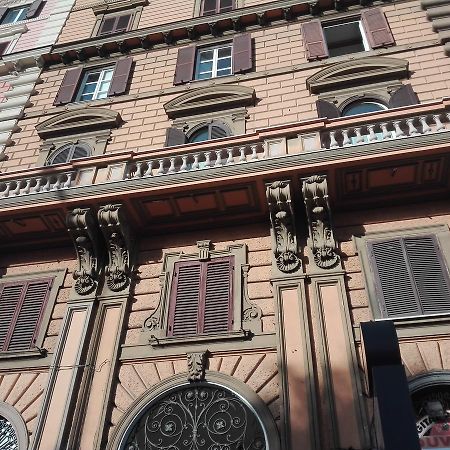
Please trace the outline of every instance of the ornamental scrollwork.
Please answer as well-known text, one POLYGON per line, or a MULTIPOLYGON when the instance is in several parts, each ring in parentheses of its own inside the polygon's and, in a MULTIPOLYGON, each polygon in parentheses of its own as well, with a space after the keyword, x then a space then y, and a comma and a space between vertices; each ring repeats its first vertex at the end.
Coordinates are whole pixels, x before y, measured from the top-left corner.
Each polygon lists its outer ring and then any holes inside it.
POLYGON ((339 256, 337 252, 337 247, 332 228, 331 219, 331 212, 329 203, 327 181, 325 176, 320 176, 316 175, 303 180, 303 193, 308 219, 310 237, 309 242, 316 266, 325 269, 333 268, 339 261, 339 256))
POLYGON ((105 269, 107 287, 112 291, 117 292, 123 290, 129 285, 131 273, 130 251, 131 243, 130 235, 123 208, 120 204, 110 204, 100 208, 98 215, 98 221, 106 242, 108 251, 108 263, 105 269))
POLYGON ((151 405, 132 429, 123 448, 127 450, 229 450, 233 449, 252 450, 266 450, 266 444, 265 435, 258 418, 240 398, 231 392, 217 386, 201 384, 192 386, 169 393, 155 404, 151 405))
POLYGON ((290 181, 277 181, 267 186, 266 193, 275 245, 274 254, 277 267, 281 272, 290 273, 295 271, 301 267, 301 261, 298 252, 295 230, 295 225, 294 214, 291 200, 290 181))
POLYGON ((96 225, 94 213, 89 209, 85 209, 77 208, 67 214, 66 221, 67 227, 72 236, 78 259, 78 268, 73 273, 73 277, 75 281, 75 291, 80 295, 85 295, 94 291, 98 284, 98 278, 100 270, 100 251, 98 229, 96 225))
POLYGON ((192 353, 187 353, 188 378, 188 381, 194 382, 199 381, 203 381, 205 377, 205 373, 207 362, 207 356, 208 356, 207 352, 194 352, 192 353))
POLYGON ((248 279, 249 265, 246 264, 242 266, 243 282, 243 292, 242 299, 243 297, 242 315, 243 329, 249 329, 253 332, 262 332, 262 324, 261 320, 262 316, 262 309, 251 301, 248 294, 248 279))

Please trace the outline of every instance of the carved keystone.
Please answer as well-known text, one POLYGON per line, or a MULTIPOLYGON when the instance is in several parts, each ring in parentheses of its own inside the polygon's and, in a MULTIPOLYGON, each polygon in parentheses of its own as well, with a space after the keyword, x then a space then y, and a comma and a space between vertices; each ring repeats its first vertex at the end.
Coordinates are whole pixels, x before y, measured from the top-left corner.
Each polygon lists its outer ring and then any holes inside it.
POLYGON ((308 245, 312 252, 316 265, 321 268, 326 269, 334 267, 339 261, 339 256, 337 253, 336 243, 334 237, 331 222, 331 213, 328 196, 328 190, 326 177, 317 175, 302 180, 304 185, 302 189, 307 212, 310 236, 308 240, 308 245))
POLYGON ((299 257, 295 230, 295 225, 293 209, 291 201, 290 181, 277 181, 266 186, 266 195, 268 202, 272 230, 274 249, 273 248, 276 264, 279 270, 285 273, 290 273, 296 271, 301 265, 301 261, 299 257))
POLYGON ((131 272, 130 254, 131 242, 128 226, 124 214, 122 205, 118 204, 110 204, 101 207, 98 213, 98 221, 107 245, 108 253, 108 264, 105 270, 107 286, 113 291, 116 292, 123 290, 129 285, 131 272))
POLYGON ((206 261, 210 259, 211 241, 209 240, 205 240, 201 241, 197 241, 197 245, 199 252, 199 260, 202 261, 206 261))
POLYGON ((100 243, 99 235, 94 214, 91 209, 81 209, 77 208, 67 214, 66 220, 66 224, 72 237, 77 254, 78 262, 78 269, 74 271, 73 276, 75 280, 75 291, 80 295, 86 295, 94 291, 98 284, 98 278, 101 270, 100 243))
POLYGON ((203 381, 205 378, 205 372, 208 359, 208 351, 202 352, 187 353, 188 377, 188 381, 192 382, 199 381, 203 381))

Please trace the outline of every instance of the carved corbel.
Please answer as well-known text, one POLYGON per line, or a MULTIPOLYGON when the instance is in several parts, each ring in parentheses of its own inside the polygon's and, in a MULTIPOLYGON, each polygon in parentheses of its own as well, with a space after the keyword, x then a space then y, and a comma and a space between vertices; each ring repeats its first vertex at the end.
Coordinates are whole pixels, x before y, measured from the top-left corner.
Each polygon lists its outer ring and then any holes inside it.
POLYGON ((285 7, 287 8, 283 8, 283 14, 284 18, 286 21, 290 21, 292 20, 294 15, 293 12, 292 7, 285 7))
POLYGON ((308 2, 309 9, 312 16, 316 16, 320 14, 321 10, 320 5, 318 1, 308 2))
POLYGON ((126 288, 130 284, 131 268, 130 256, 131 250, 131 243, 130 234, 122 205, 118 204, 109 204, 100 208, 98 214, 98 221, 107 245, 109 260, 105 270, 107 286, 113 291, 117 292, 126 288))
POLYGON ((308 219, 310 238, 309 236, 308 245, 312 252, 316 265, 321 268, 326 269, 334 267, 339 261, 339 256, 337 252, 337 248, 333 233, 331 221, 331 212, 329 203, 327 181, 325 176, 313 176, 303 180, 303 188, 302 188, 308 219))
POLYGON ((64 53, 60 55, 62 63, 66 65, 71 63, 72 62, 72 58, 69 52, 64 52, 64 53))
POLYGON ((261 308, 253 303, 250 299, 248 293, 248 279, 249 265, 246 264, 242 266, 243 278, 243 283, 242 290, 243 288, 242 299, 243 297, 242 315, 243 329, 252 331, 254 333, 258 333, 262 331, 262 324, 261 320, 262 316, 262 312, 261 308))
POLYGON ((205 372, 208 360, 208 351, 204 352, 187 353, 188 379, 189 382, 203 381, 205 378, 205 372))
POLYGON ((94 214, 91 209, 81 209, 77 208, 67 214, 66 221, 67 227, 72 236, 78 259, 78 269, 74 271, 73 276, 75 280, 75 291, 80 295, 86 295, 94 291, 98 284, 98 279, 101 269, 100 242, 94 214))
POLYGON ((162 33, 164 42, 165 44, 170 45, 174 42, 174 38, 172 32, 170 31, 166 32, 164 32, 162 33))
POLYGON ((216 22, 212 22, 208 23, 208 24, 211 35, 216 36, 219 34, 218 23, 216 22))
MULTIPOLYGON (((143 326, 143 331, 151 333, 151 337, 150 341, 157 340, 160 336, 161 330, 162 310, 165 302, 162 300, 166 298, 165 295, 161 295, 159 302, 157 307, 151 315, 145 319, 143 326)), ((169 275, 167 272, 164 272, 159 276, 160 290, 163 294, 163 289, 166 288, 167 290, 169 275)))
POLYGON ((277 267, 281 272, 290 273, 300 268, 301 262, 298 251, 295 229, 295 225, 293 209, 291 201, 290 185, 290 181, 277 181, 267 186, 266 191, 274 241, 274 254, 277 267))
POLYGON ((96 48, 97 52, 100 57, 107 57, 108 55, 108 53, 107 49, 105 45, 97 45, 96 48))
POLYGON ((210 259, 211 241, 209 240, 205 240, 201 241, 197 241, 197 245, 199 252, 199 260, 202 261, 206 261, 210 259))
POLYGON ((260 26, 265 26, 268 24, 268 20, 265 12, 261 13, 258 13, 257 16, 257 21, 260 26))
POLYGON ((242 23, 240 18, 239 17, 237 18, 230 19, 232 20, 233 28, 234 31, 241 31, 243 27, 242 23))
POLYGON ((197 31, 195 27, 188 27, 187 30, 187 32, 189 39, 193 40, 197 38, 198 36, 198 35, 197 31))

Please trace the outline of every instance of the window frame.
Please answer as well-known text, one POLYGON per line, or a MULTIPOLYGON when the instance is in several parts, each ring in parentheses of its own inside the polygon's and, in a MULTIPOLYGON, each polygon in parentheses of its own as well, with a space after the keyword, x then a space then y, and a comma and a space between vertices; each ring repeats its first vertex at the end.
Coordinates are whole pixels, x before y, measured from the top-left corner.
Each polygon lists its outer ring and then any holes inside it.
POLYGON ((234 61, 233 54, 233 42, 227 43, 223 42, 213 46, 197 47, 196 50, 195 60, 194 77, 193 81, 200 81, 209 80, 217 78, 221 78, 233 75, 233 65, 234 61), (211 77, 203 78, 199 78, 200 73, 199 68, 200 64, 200 56, 203 52, 213 51, 212 68, 211 73, 211 77), (219 51, 225 49, 230 49, 230 63, 229 70, 230 72, 222 75, 218 75, 217 72, 218 71, 219 51))
MULTIPOLYGON (((54 163, 54 159, 68 147, 70 146, 69 156, 66 161, 61 163, 56 164, 65 164, 69 163, 74 159, 73 155, 77 146, 83 147, 86 150, 87 154, 85 157, 88 157, 92 155, 92 148, 86 143, 77 141, 67 143, 60 146, 50 153, 47 158, 44 165, 49 166, 57 165, 54 163)), ((75 159, 81 159, 80 157, 75 159)))
MULTIPOLYGON (((193 17, 210 17, 208 16, 204 16, 203 13, 203 0, 195 0, 194 4, 193 13, 193 17)), ((219 14, 225 14, 230 13, 235 10, 240 8, 244 8, 245 4, 244 0, 233 0, 233 9, 230 11, 224 12, 219 14)))
POLYGON ((107 66, 89 69, 87 69, 82 73, 83 78, 78 88, 77 89, 77 93, 75 97, 74 102, 85 102, 99 100, 103 100, 108 98, 108 92, 113 80, 115 65, 111 66, 107 66), (88 99, 84 100, 80 98, 85 94, 83 92, 87 84, 88 77, 93 74, 100 72, 99 78, 95 84, 96 84, 92 99, 88 99), (104 81, 105 74, 109 72, 111 73, 111 77, 109 81, 108 87, 107 88, 106 97, 97 97, 100 93, 100 86, 104 81))
POLYGON ((375 320, 392 320, 397 324, 406 326, 412 322, 418 322, 422 324, 425 322, 437 322, 450 317, 450 311, 444 312, 440 314, 429 314, 394 317, 388 317, 384 315, 379 302, 376 286, 377 281, 369 255, 368 243, 396 238, 420 237, 430 235, 434 235, 439 246, 439 257, 441 257, 447 269, 447 276, 450 269, 450 231, 447 224, 429 226, 368 233, 364 236, 360 237, 354 237, 355 247, 360 258, 361 266, 365 281, 366 290, 369 300, 370 309, 375 320))
POLYGON ((23 4, 25 5, 17 6, 9 8, 1 22, 0 25, 12 25, 28 19, 26 17, 31 4, 23 4), (22 11, 20 13, 13 21, 9 22, 4 22, 4 21, 10 13, 10 12, 15 10, 20 11, 22 11), (23 14, 25 16, 21 19, 17 19, 23 14))

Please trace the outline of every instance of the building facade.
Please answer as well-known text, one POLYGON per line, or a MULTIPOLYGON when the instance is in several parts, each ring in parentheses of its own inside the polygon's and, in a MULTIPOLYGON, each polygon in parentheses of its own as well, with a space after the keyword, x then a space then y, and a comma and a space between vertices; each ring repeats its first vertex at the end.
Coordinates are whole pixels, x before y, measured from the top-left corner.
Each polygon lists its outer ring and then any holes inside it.
MULTIPOLYGON (((450 6, 443 0, 374 2, 277 0, 272 2, 244 0, 197 0, 165 2, 158 0, 76 0, 54 46, 42 22, 38 46, 34 37, 30 56, 42 67, 13 75, 29 80, 20 104, 24 107, 5 128, 4 158, 0 163, 0 233, 2 237, 0 296, 0 433, 7 449, 54 450, 234 449, 309 450, 383 448, 374 431, 375 405, 367 390, 360 322, 391 319, 395 325, 423 448, 443 444, 448 428, 446 409, 450 411, 450 250, 449 163, 450 109, 447 47, 450 6)), ((53 11, 66 11, 72 6, 58 1, 53 11)))

